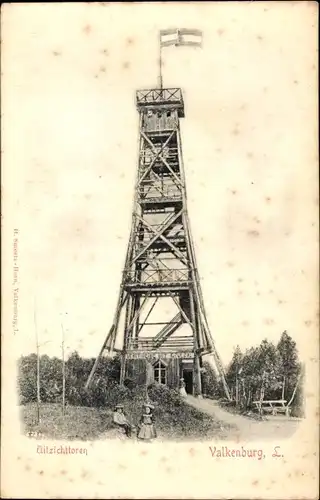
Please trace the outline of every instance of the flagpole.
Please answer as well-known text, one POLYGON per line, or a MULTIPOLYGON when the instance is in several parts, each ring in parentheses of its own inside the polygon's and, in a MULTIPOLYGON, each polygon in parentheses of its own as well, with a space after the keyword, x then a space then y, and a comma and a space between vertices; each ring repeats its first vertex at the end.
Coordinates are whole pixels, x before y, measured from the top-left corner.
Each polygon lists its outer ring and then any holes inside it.
POLYGON ((162 55, 161 38, 161 33, 159 33, 159 85, 161 90, 163 87, 162 70, 162 55))

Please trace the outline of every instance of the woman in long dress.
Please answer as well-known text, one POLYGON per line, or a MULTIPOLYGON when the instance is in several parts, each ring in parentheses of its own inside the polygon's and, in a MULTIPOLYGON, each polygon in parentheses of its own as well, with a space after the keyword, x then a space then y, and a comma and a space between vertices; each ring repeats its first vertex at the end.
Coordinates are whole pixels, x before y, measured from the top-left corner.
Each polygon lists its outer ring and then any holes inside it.
POLYGON ((144 404, 144 411, 141 417, 138 430, 137 437, 138 439, 143 440, 149 441, 157 437, 156 429, 154 423, 154 418, 152 412, 154 408, 151 404, 144 404))
POLYGON ((186 389, 185 390, 186 385, 184 380, 182 377, 180 380, 180 388, 179 390, 180 394, 182 397, 186 397, 187 396, 186 389))

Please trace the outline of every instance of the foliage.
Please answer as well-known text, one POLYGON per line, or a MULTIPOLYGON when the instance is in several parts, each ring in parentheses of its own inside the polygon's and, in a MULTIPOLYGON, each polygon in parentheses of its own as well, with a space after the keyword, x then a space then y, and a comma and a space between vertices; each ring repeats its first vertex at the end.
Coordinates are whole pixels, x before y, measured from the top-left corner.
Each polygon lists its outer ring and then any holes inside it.
POLYGON ((36 401, 37 397, 36 381, 37 379, 37 358, 36 354, 31 354, 25 357, 21 357, 18 362, 18 391, 19 397, 21 404, 25 404, 29 402, 36 401))
POLYGON ((281 369, 283 377, 283 384, 284 388, 283 392, 284 396, 284 400, 290 398, 296 384, 298 375, 300 371, 300 364, 299 366, 296 344, 286 331, 284 331, 277 346, 280 355, 281 369))
POLYGON ((221 422, 214 419, 208 415, 187 404, 180 395, 178 391, 170 389, 168 387, 158 384, 153 384, 148 387, 149 398, 155 406, 154 413, 158 428, 163 435, 177 439, 182 438, 202 439, 205 437, 214 436, 224 438, 227 427, 224 423, 224 430, 221 422))
POLYGON ((37 413, 35 403, 30 403, 22 407, 22 414, 25 432, 38 432, 45 438, 64 440, 74 440, 99 439, 113 428, 112 419, 114 405, 120 401, 124 406, 124 412, 131 423, 136 426, 140 419, 146 399, 151 400, 154 406, 153 412, 155 419, 155 424, 160 438, 171 439, 206 439, 211 438, 222 439, 227 437, 227 432, 230 426, 226 425, 222 428, 222 423, 185 403, 179 392, 157 384, 149 386, 147 395, 145 386, 137 386, 131 391, 127 388, 114 384, 108 393, 108 400, 106 400, 106 407, 67 406, 63 416, 60 404, 48 403, 42 404, 40 413, 41 419, 39 424, 36 418, 37 413))
MULTIPOLYGON (((117 383, 119 377, 120 363, 118 358, 109 359, 105 357, 101 359, 92 384, 88 391, 84 388, 94 361, 94 359, 81 358, 77 352, 73 352, 65 363, 65 396, 66 404, 79 406, 107 406, 120 401, 123 393, 129 392, 126 388, 120 388, 117 383)), ((39 360, 40 374, 40 399, 42 403, 61 403, 62 399, 62 360, 55 358, 50 358, 46 355, 42 355, 39 360)), ((18 368, 18 388, 21 404, 33 402, 37 401, 37 357, 34 353, 27 356, 23 356, 19 359, 18 368)))
MULTIPOLYGON (((259 346, 252 347, 243 352, 237 345, 226 373, 227 382, 234 398, 237 386, 240 405, 244 411, 257 399, 285 399, 289 401, 293 393, 292 410, 297 417, 303 414, 303 380, 301 363, 299 361, 295 341, 284 331, 277 345, 264 339, 259 346)), ((136 383, 133 379, 127 378, 123 387, 119 385, 120 365, 120 358, 101 358, 90 388, 86 390, 85 385, 95 360, 80 357, 77 352, 72 352, 65 364, 65 400, 67 405, 105 408, 110 409, 119 402, 131 401, 133 405, 141 405, 146 396, 146 388, 136 383)), ((62 360, 42 355, 39 360, 40 368, 40 398, 42 403, 62 403, 62 360)), ((21 405, 37 401, 37 355, 31 354, 20 358, 19 364, 18 387, 21 405)), ((179 393, 153 384, 150 388, 153 399, 161 401, 161 407, 168 408, 168 413, 176 423, 175 411, 182 403, 179 393)), ((202 379, 204 393, 209 397, 218 399, 224 396, 220 381, 209 362, 204 362, 202 379)), ((185 408, 184 412, 190 411, 185 408)))
POLYGON ((295 341, 284 331, 277 346, 265 339, 259 346, 249 348, 243 354, 237 345, 227 371, 227 381, 234 394, 237 385, 239 392, 239 403, 245 411, 251 405, 252 401, 262 399, 285 399, 289 402, 299 378, 300 367, 295 341))
POLYGON ((224 393, 222 385, 213 367, 209 362, 205 361, 203 364, 204 371, 202 379, 203 387, 203 392, 206 396, 210 398, 217 399, 223 397, 224 393))
POLYGON ((232 359, 228 368, 227 377, 227 381, 230 385, 231 384, 236 380, 237 373, 238 373, 242 365, 243 359, 243 354, 238 344, 234 350, 234 351, 232 359))
POLYGON ((292 408, 291 415, 294 417, 298 417, 300 418, 305 417, 305 409, 304 390, 305 370, 305 366, 301 364, 299 366, 299 377, 294 398, 291 407, 292 408))

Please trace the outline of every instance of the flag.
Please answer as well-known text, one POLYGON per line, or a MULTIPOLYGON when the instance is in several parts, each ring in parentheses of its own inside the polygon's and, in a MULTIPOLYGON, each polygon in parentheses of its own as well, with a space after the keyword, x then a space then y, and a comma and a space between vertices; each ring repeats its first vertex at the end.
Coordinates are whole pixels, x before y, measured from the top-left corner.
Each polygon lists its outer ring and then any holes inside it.
POLYGON ((183 45, 192 46, 202 46, 202 31, 195 29, 169 29, 165 30, 160 30, 160 46, 163 47, 171 45, 180 46, 185 46, 183 45))

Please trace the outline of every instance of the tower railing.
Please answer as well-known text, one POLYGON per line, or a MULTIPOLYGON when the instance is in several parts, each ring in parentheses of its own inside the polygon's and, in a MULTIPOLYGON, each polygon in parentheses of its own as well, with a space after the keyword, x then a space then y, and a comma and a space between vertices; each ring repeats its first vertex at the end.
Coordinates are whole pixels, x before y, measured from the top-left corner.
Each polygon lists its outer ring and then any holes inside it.
MULTIPOLYGON (((142 247, 154 238, 154 232, 153 232, 147 228, 145 229, 147 230, 141 229, 137 229, 135 232, 135 236, 141 238, 140 243, 140 245, 138 241, 137 247, 142 246, 142 247)), ((172 241, 181 239, 185 239, 185 236, 184 229, 178 226, 179 227, 174 227, 170 229, 169 229, 164 233, 168 239, 168 240, 172 241)), ((154 226, 151 227, 155 227, 155 230, 159 232, 161 231, 161 225, 159 228, 154 226)))
POLYGON ((141 200, 145 201, 149 201, 157 199, 161 200, 162 199, 182 199, 182 191, 176 188, 165 187, 161 188, 162 187, 156 188, 152 187, 147 190, 144 188, 140 188, 139 191, 139 195, 141 200))
MULTIPOLYGON (((175 234, 171 236, 169 234, 166 239, 172 243, 177 243, 181 242, 184 243, 185 241, 185 236, 182 232, 182 230, 181 229, 181 234, 175 234)), ((145 235, 142 242, 136 244, 136 250, 141 249, 153 239, 154 237, 155 236, 150 233, 140 233, 145 235)), ((161 242, 155 240, 154 245, 158 246, 163 244, 162 240, 161 242)))
MULTIPOLYGON (((176 336, 165 340, 161 346, 161 349, 166 350, 175 349, 188 350, 192 349, 194 345, 194 341, 193 337, 188 336, 180 337, 176 336)), ((141 351, 153 350, 159 347, 155 341, 154 337, 141 337, 137 339, 133 339, 129 340, 127 347, 128 350, 143 350, 141 351)))
MULTIPOLYGON (((150 145, 141 151, 140 157, 144 157, 145 161, 145 163, 149 163, 151 162, 153 157, 156 153, 160 152, 161 148, 160 146, 155 146, 155 147, 151 149, 150 145)), ((162 156, 164 156, 167 160, 170 159, 177 159, 178 152, 178 148, 174 145, 170 145, 165 147, 162 149, 162 156)))
POLYGON ((166 88, 164 89, 153 89, 139 90, 136 92, 136 96, 137 104, 144 104, 156 102, 158 104, 163 101, 183 103, 182 93, 180 88, 166 88))
POLYGON ((130 282, 139 284, 158 283, 189 282, 189 269, 161 269, 161 268, 157 270, 133 271, 129 270, 124 272, 124 277, 126 282, 130 282))
POLYGON ((180 88, 168 88, 162 89, 152 89, 140 90, 136 92, 136 104, 139 111, 142 108, 156 106, 162 105, 168 107, 168 109, 178 109, 178 117, 184 117, 184 105, 182 93, 180 88))

